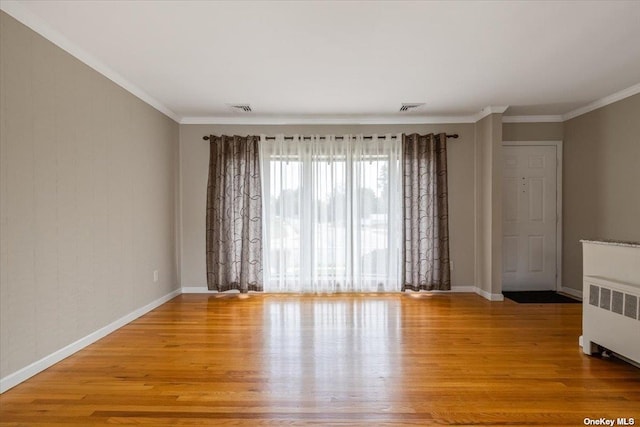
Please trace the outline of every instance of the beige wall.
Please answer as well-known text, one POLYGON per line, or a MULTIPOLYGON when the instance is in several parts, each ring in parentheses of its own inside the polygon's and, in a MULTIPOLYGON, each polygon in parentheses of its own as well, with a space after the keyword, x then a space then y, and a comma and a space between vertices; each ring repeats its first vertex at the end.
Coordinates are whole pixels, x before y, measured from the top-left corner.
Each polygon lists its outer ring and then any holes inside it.
POLYGON ((181 259, 181 284, 185 287, 192 286, 201 287, 206 286, 205 245, 205 215, 208 162, 209 151, 208 142, 201 139, 205 135, 213 134, 240 135, 258 134, 274 135, 279 133, 290 134, 374 134, 418 132, 422 133, 437 132, 458 133, 461 137, 456 140, 452 139, 448 141, 450 240, 451 258, 454 263, 451 282, 455 286, 472 286, 474 282, 474 124, 445 124, 447 125, 325 126, 243 126, 221 125, 180 125, 181 201, 181 228, 182 232, 181 259))
POLYGON ((476 153, 476 201, 477 205, 476 228, 476 255, 475 262, 477 275, 475 281, 477 287, 489 294, 501 294, 502 290, 502 185, 502 114, 491 114, 476 123, 475 149, 476 153))
POLYGON ((175 255, 175 188, 178 128, 177 124, 7 15, 0 12, 0 310, 0 377, 4 377, 40 359, 170 292, 177 285, 175 255), (159 282, 153 283, 153 269, 159 269, 159 282))
POLYGON ((563 139, 563 122, 538 122, 534 123, 502 123, 503 141, 559 141, 563 139))
POLYGON ((614 239, 640 241, 640 93, 620 101, 564 122, 563 219, 563 281, 566 286, 577 289, 582 289, 582 250, 579 240, 589 238, 614 239))

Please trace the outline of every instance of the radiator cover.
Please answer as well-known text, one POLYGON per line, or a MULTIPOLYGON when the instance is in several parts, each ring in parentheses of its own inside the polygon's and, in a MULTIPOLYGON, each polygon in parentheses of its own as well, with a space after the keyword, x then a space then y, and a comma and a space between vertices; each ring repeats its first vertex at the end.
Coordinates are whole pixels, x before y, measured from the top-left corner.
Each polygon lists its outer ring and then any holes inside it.
POLYGON ((583 351, 590 355, 595 349, 595 345, 599 345, 640 364, 640 288, 631 284, 597 276, 584 276, 583 291, 583 351))

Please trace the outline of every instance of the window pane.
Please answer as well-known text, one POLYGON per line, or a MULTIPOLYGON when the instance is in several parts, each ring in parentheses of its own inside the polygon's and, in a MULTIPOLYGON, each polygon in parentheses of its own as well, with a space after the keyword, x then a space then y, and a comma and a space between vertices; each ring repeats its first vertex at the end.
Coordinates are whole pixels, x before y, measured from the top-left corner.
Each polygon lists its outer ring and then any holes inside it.
POLYGON ((377 146, 364 144, 355 147, 352 143, 305 143, 292 144, 263 144, 263 169, 268 173, 267 218, 267 243, 265 250, 268 266, 265 270, 265 289, 279 291, 300 291, 323 292, 396 290, 399 286, 399 263, 401 232, 401 224, 397 219, 401 213, 400 148, 395 142, 385 141, 377 146))
POLYGON ((300 211, 301 205, 300 200, 302 163, 295 161, 281 161, 275 160, 270 163, 270 181, 269 204, 270 213, 269 217, 269 240, 268 244, 269 256, 269 275, 281 275, 286 278, 297 279, 300 274, 300 251, 301 247, 300 224, 300 211))

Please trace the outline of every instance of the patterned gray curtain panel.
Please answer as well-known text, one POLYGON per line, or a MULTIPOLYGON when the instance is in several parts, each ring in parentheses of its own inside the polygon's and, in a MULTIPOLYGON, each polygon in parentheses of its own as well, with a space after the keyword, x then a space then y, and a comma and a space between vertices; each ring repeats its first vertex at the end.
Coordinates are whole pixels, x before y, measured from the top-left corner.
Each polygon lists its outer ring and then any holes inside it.
POLYGON ((243 293, 263 290, 262 265, 262 204, 258 136, 224 136, 218 137, 210 136, 210 155, 207 194, 206 235, 206 261, 208 290, 224 291, 236 289, 243 293))
POLYGON ((436 135, 432 134, 424 135, 412 134, 403 136, 403 196, 404 222, 403 226, 404 248, 403 290, 447 290, 451 288, 450 279, 447 176, 446 141, 446 133, 436 135))

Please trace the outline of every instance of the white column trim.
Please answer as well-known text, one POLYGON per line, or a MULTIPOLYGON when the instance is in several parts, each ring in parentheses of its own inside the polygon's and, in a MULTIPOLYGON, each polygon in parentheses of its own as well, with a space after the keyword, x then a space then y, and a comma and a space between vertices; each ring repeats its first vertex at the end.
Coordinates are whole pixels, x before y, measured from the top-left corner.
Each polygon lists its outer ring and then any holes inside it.
POLYGON ((500 293, 501 294, 494 294, 484 290, 476 286, 475 290, 476 294, 480 295, 481 296, 490 301, 503 301, 504 299, 504 295, 500 293))

